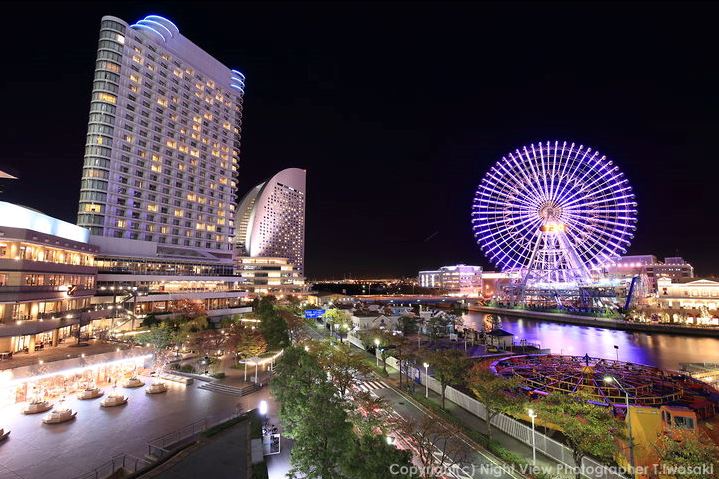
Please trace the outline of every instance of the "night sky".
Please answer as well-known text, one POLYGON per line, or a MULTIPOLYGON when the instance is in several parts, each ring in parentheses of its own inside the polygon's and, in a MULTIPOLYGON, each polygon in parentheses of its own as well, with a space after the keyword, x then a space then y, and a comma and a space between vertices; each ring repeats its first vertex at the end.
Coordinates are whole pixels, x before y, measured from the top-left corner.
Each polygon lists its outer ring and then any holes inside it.
POLYGON ((629 253, 685 256, 701 275, 719 272, 717 196, 719 172, 719 67, 715 22, 719 8, 710 4, 467 4, 355 3, 299 4, 123 3, 33 4, 3 5, 0 141, 0 165, 12 168, 22 180, 5 183, 1 200, 23 204, 68 221, 75 221, 100 17, 108 13, 132 22, 154 12, 173 20, 183 34, 230 67, 243 71, 247 77, 239 184, 240 195, 284 167, 300 167, 308 169, 306 264, 310 278, 414 275, 417 271, 460 262, 489 266, 472 237, 470 215, 473 194, 486 169, 508 151, 532 142, 565 139, 597 148, 620 166, 633 184, 639 205, 638 231, 629 253))

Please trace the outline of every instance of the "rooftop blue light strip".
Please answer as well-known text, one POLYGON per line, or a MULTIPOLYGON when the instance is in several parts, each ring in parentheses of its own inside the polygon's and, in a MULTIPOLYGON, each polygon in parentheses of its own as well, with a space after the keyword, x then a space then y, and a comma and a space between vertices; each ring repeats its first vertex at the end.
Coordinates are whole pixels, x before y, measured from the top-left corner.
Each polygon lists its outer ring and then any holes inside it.
POLYGON ((237 77, 231 76, 231 80, 234 80, 240 82, 242 84, 244 84, 244 79, 241 79, 237 77))
POLYGON ((158 15, 149 15, 144 18, 146 19, 157 19, 162 20, 168 23, 179 33, 179 29, 173 22, 166 18, 158 15))
POLYGON ((149 20, 145 19, 137 23, 151 23, 160 27, 165 30, 169 34, 171 38, 175 35, 164 25, 158 22, 151 20, 149 20))
POLYGON ((143 28, 151 31, 158 34, 163 40, 164 41, 166 41, 165 37, 159 32, 153 28, 149 26, 142 24, 138 23, 130 26, 132 27, 130 28, 143 28))
POLYGON ((242 89, 241 87, 237 85, 231 84, 230 86, 239 90, 243 92, 244 93, 243 87, 242 89))
POLYGON ((243 74, 240 72, 236 70, 231 70, 231 72, 236 74, 239 75, 244 81, 245 77, 244 74, 243 74))

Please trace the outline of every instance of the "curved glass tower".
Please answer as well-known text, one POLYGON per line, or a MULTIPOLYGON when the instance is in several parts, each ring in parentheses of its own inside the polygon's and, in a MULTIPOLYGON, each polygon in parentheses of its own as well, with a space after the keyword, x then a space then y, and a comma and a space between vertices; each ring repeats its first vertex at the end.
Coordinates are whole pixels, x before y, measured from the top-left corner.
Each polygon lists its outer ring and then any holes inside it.
POLYGON ((304 274, 304 245, 306 190, 306 169, 290 168, 281 171, 267 181, 252 188, 240 202, 236 217, 237 231, 235 243, 238 256, 288 258, 301 274, 304 274))

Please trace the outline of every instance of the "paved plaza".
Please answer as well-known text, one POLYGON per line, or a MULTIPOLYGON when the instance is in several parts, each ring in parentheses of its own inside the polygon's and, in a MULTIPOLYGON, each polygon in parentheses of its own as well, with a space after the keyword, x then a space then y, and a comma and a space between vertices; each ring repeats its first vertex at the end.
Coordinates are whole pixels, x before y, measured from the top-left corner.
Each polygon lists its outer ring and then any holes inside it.
MULTIPOLYGON (((147 451, 147 443, 158 436, 177 430, 190 423, 204 417, 230 416, 238 404, 245 410, 249 396, 244 398, 198 389, 201 381, 189 386, 168 382, 169 392, 158 395, 147 395, 144 388, 130 389, 119 388, 130 398, 127 405, 114 408, 100 408, 100 399, 83 401, 72 398, 65 403, 78 412, 76 420, 67 423, 55 425, 44 425, 41 421, 43 415, 25 415, 21 414, 22 404, 0 411, 0 426, 12 431, 8 440, 0 444, 0 479, 69 479, 88 472, 108 461, 115 455, 125 453, 143 457, 147 451)), ((143 378, 147 384, 151 378, 143 378)))

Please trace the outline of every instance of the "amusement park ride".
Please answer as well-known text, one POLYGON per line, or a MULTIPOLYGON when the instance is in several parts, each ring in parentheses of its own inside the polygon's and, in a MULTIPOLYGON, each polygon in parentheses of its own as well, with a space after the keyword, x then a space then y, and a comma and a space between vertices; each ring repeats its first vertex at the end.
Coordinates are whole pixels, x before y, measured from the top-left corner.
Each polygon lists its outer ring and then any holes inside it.
POLYGON ((505 272, 519 272, 519 279, 508 286, 504 292, 507 299, 515 303, 548 304, 600 307, 612 306, 628 308, 645 282, 640 276, 622 280, 607 278, 605 266, 625 254, 636 229, 637 205, 631 186, 618 167, 598 152, 584 146, 555 141, 525 146, 502 158, 485 175, 476 191, 473 204, 472 219, 474 235, 486 257, 505 272))

